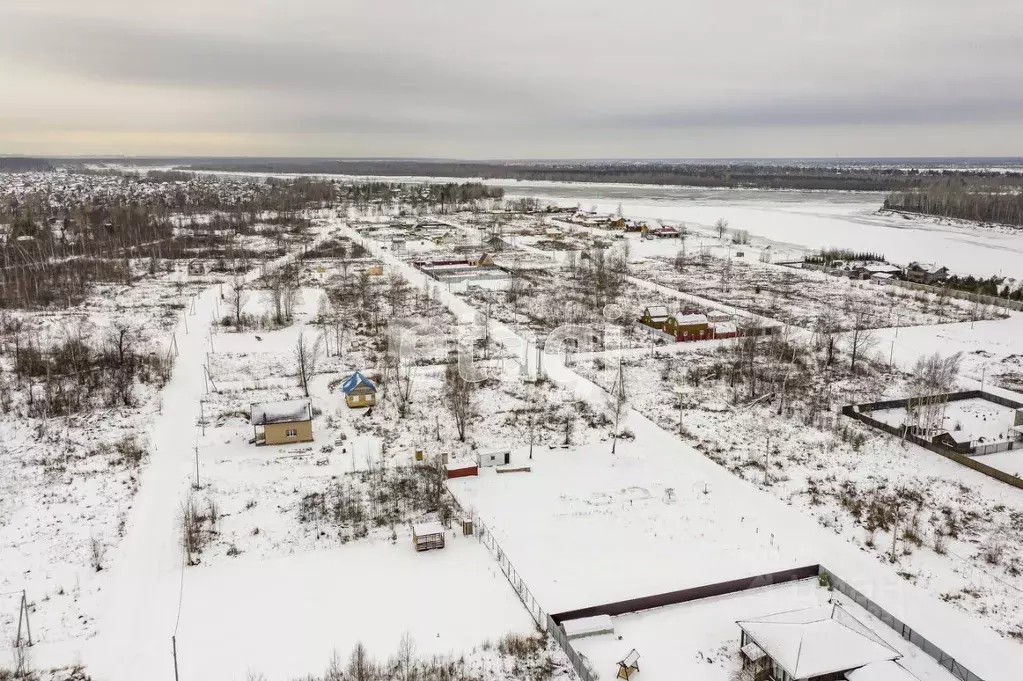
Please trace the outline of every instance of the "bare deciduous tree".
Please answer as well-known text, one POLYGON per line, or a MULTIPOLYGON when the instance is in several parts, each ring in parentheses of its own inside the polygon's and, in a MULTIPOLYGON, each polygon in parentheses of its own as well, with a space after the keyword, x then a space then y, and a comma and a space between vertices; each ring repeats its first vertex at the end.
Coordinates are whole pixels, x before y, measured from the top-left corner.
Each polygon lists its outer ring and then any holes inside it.
POLYGON ((918 358, 912 372, 914 386, 918 395, 907 408, 907 416, 914 416, 917 423, 908 425, 914 425, 929 430, 943 429, 944 419, 944 408, 947 403, 947 394, 955 389, 962 362, 962 353, 958 352, 952 355, 943 356, 938 353, 918 358))
POLYGON ((527 398, 526 408, 521 412, 520 419, 522 430, 529 444, 529 458, 532 459, 534 447, 538 442, 541 434, 542 419, 547 409, 542 393, 538 390, 531 390, 527 398))
POLYGON ((850 355, 850 371, 855 372, 857 363, 863 355, 876 345, 876 338, 871 323, 871 314, 869 306, 864 302, 856 302, 849 307, 849 312, 852 324, 852 329, 848 334, 846 339, 850 355))
POLYGON ((719 239, 723 238, 727 230, 729 224, 727 220, 723 218, 719 218, 715 223, 715 228, 717 235, 719 239))
POLYGON ((346 670, 346 677, 348 681, 371 681, 376 675, 375 665, 372 660, 364 644, 361 641, 356 643, 350 656, 348 666, 346 670))
POLYGON ((309 398, 309 381, 315 372, 318 363, 320 351, 320 339, 307 339, 304 332, 300 332, 294 350, 294 357, 297 369, 297 375, 305 396, 309 398))
POLYGON ((186 564, 194 566, 197 562, 197 556, 201 551, 205 541, 203 524, 204 519, 194 498, 190 497, 182 504, 181 513, 182 547, 185 554, 186 564))
POLYGON ((416 667, 417 663, 416 646, 413 638, 410 633, 406 631, 401 637, 394 665, 398 674, 398 681, 414 681, 416 677, 416 667))
POLYGON ((335 649, 329 662, 323 677, 323 681, 345 681, 345 671, 341 661, 341 659, 336 649, 335 649))
POLYGON ((388 380, 387 395, 394 397, 396 407, 400 418, 404 418, 408 413, 410 405, 414 381, 413 377, 414 359, 412 352, 413 348, 406 330, 399 328, 395 328, 390 331, 384 362, 388 380))
POLYGON ((814 328, 815 340, 818 348, 822 349, 825 354, 825 363, 828 367, 834 362, 837 345, 837 341, 840 330, 839 322, 834 312, 830 309, 826 309, 815 321, 814 328))
POLYGON ((231 306, 234 312, 234 323, 237 330, 243 329, 243 309, 247 299, 244 282, 237 277, 228 296, 228 302, 231 306))
POLYGON ((409 286, 405 278, 397 274, 392 274, 388 280, 388 286, 386 294, 387 301, 390 307, 392 317, 398 316, 399 311, 403 311, 407 299, 409 294, 409 286))
POLYGON ((516 312, 520 311, 522 298, 528 293, 529 287, 525 280, 521 276, 514 275, 505 290, 505 299, 511 305, 516 312))
POLYGON ((463 376, 463 372, 458 363, 451 363, 446 366, 445 375, 445 396, 449 410, 454 418, 459 440, 464 443, 468 425, 473 413, 476 383, 463 376))

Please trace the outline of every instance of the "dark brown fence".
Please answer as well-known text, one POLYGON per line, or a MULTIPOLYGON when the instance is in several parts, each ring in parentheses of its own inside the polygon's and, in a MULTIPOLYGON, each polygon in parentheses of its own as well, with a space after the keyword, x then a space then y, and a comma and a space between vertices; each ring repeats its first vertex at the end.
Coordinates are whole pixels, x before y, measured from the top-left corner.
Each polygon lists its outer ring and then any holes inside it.
POLYGON ((911 402, 919 404, 923 400, 933 403, 961 401, 971 399, 983 399, 1009 408, 1018 409, 1023 408, 1023 403, 979 390, 973 390, 946 394, 912 398, 907 398, 844 406, 841 411, 844 415, 905 440, 1014 487, 1023 489, 1023 479, 982 463, 974 458, 957 452, 950 448, 918 436, 909 431, 907 426, 897 427, 878 421, 865 412, 903 407, 907 407, 911 402))
POLYGON ((750 577, 744 578, 649 596, 603 604, 550 615, 552 621, 559 625, 565 621, 600 615, 614 616, 738 592, 756 588, 817 577, 821 569, 818 564, 750 577))

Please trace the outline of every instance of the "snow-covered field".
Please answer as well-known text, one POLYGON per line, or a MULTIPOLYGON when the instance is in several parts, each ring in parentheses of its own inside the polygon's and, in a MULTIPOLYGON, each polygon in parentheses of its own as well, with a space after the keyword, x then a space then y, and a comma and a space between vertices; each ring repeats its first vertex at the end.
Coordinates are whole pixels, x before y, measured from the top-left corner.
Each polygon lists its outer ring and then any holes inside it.
MULTIPOLYGON (((230 562, 191 570, 186 574, 178 638, 180 671, 183 678, 242 679, 249 670, 265 673, 269 679, 286 679, 322 671, 335 649, 344 657, 357 640, 381 658, 395 652, 404 633, 411 634, 420 655, 454 657, 467 656, 487 640, 494 641, 511 632, 529 634, 534 624, 488 552, 471 537, 461 537, 449 532, 445 550, 417 553, 404 531, 398 542, 364 541, 337 548, 307 551, 279 557, 241 556, 230 562)), ((175 589, 175 576, 168 575, 166 589, 175 589)))
POLYGON ((624 214, 631 218, 683 222, 709 230, 719 218, 727 219, 730 229, 746 230, 755 238, 784 247, 797 247, 812 251, 824 248, 845 248, 883 253, 890 261, 904 263, 915 261, 942 263, 956 273, 987 277, 997 275, 1023 281, 1023 234, 1018 230, 996 230, 957 223, 937 218, 920 218, 878 213, 884 195, 817 192, 732 191, 728 190, 687 192, 681 189, 669 197, 645 189, 631 188, 613 199, 598 185, 579 189, 567 195, 556 187, 546 187, 527 193, 511 187, 508 194, 533 196, 565 206, 578 205, 610 215, 621 205, 624 214))
MULTIPOLYGON (((721 277, 730 249, 705 231, 707 266, 677 272, 669 259, 679 244, 615 240, 628 268, 623 291, 596 303, 582 284, 564 285, 566 244, 589 249, 603 237, 587 232, 552 234, 540 219, 507 217, 501 265, 520 270, 528 288, 512 301, 506 288, 445 290, 408 264, 413 253, 450 254, 455 245, 483 246, 470 213, 443 216, 430 236, 397 251, 387 209, 375 208, 355 228, 332 211, 316 213, 305 242, 280 242, 294 253, 221 285, 100 290, 77 314, 100 324, 121 317, 159 319, 147 340, 155 350, 176 346, 176 366, 166 387, 141 388, 132 412, 6 422, 0 506, 0 591, 29 590, 37 666, 83 663, 96 680, 173 679, 170 640, 175 637, 181 678, 288 678, 321 673, 335 651, 345 661, 357 641, 383 662, 410 636, 421 659, 442 656, 468 676, 484 679, 574 677, 550 640, 540 643, 526 668, 504 639, 531 636, 536 625, 490 549, 452 522, 443 551, 415 552, 408 527, 419 520, 474 515, 545 613, 819 563, 828 566, 989 681, 1008 680, 1023 661, 1022 496, 1019 490, 834 414, 841 404, 905 395, 914 383, 904 372, 923 354, 964 352, 962 387, 1012 387, 1014 359, 1023 356, 1023 314, 983 321, 956 302, 877 294, 877 287, 740 259, 721 277), (606 325, 609 307, 629 321, 654 301, 674 307, 688 295, 710 308, 800 326, 752 345, 731 341, 662 345, 606 325), (307 389, 314 406, 313 443, 257 447, 247 418, 250 404, 303 396, 296 352, 300 338, 317 343, 318 362, 307 389), (878 308, 859 366, 850 368, 849 337, 837 334, 835 362, 825 361, 824 339, 813 333, 813 319, 855 297, 878 308), (449 352, 472 337, 476 364, 493 376, 473 389, 463 431, 456 423, 447 367, 449 352), (603 341, 591 354, 545 356, 540 372, 530 342, 569 320, 585 321, 603 341), (439 461, 506 447, 517 471, 444 481, 439 461), (348 409, 337 385, 356 368, 382 386, 373 411, 348 409), (274 274, 293 266, 301 284, 285 322, 274 322, 274 274), (413 328, 422 349, 406 375, 388 346, 391 327, 413 328), (181 538, 183 505, 198 508, 203 545, 184 559, 181 538), (611 387, 625 374, 629 394, 616 441, 611 387), (149 455, 126 466, 127 434, 136 434, 149 455), (102 570, 90 565, 93 537, 104 548, 102 570), (407 405, 397 393, 403 374, 414 380, 407 405), (244 301, 234 308, 234 283, 244 286, 244 301), (369 252, 341 256, 354 242, 369 252), (236 310, 250 325, 237 331, 236 310)), ((1017 236, 921 222, 910 231, 890 218, 870 215, 856 196, 733 206, 716 195, 698 206, 621 201, 628 217, 682 219, 709 226, 718 216, 771 241, 880 250, 893 259, 935 259, 958 269, 936 244, 956 233, 975 257, 1001 238, 1010 250, 1017 236), (906 258, 896 238, 893 252, 870 241, 892 232, 913 231, 921 253, 906 258)), ((620 639, 585 639, 577 645, 605 679, 632 646, 645 657, 644 677, 724 681, 736 671, 737 620, 820 602, 822 589, 804 584, 617 618, 620 639)), ((1011 424, 1011 415, 957 402, 946 410, 947 425, 983 438, 1011 424)), ((886 629, 923 681, 948 681, 932 662, 886 629)), ((0 601, 0 648, 7 646, 17 611, 0 601)), ((37 328, 60 329, 60 317, 37 328)))
POLYGON ((532 466, 532 473, 500 475, 486 470, 478 478, 454 481, 450 487, 463 504, 480 514, 536 597, 550 613, 769 572, 812 563, 812 556, 793 544, 784 546, 749 508, 737 502, 729 512, 723 512, 726 491, 718 488, 709 477, 693 473, 686 464, 687 451, 653 451, 641 443, 619 442, 613 455, 610 440, 568 450, 540 448, 531 461, 521 448, 513 452, 513 464, 532 466))

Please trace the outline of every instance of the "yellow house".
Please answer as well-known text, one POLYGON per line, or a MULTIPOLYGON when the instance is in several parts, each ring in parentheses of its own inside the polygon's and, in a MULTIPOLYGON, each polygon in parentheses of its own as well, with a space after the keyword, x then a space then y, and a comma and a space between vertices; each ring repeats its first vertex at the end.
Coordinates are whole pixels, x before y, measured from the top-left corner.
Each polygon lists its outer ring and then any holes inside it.
POLYGON ((307 400, 290 400, 278 402, 251 405, 250 421, 253 426, 256 444, 274 445, 313 441, 311 403, 307 400))

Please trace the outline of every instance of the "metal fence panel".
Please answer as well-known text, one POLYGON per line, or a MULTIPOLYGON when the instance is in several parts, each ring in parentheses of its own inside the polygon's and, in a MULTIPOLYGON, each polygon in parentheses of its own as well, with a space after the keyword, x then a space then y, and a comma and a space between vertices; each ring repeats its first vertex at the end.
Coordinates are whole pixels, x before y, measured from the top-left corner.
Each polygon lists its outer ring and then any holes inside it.
POLYGON ((838 591, 860 604, 873 614, 875 611, 881 613, 878 617, 882 622, 890 627, 906 640, 912 643, 929 656, 933 658, 944 668, 963 681, 984 681, 981 678, 956 661, 953 657, 918 633, 905 623, 896 618, 849 584, 822 567, 820 572, 827 575, 830 584, 838 591))

